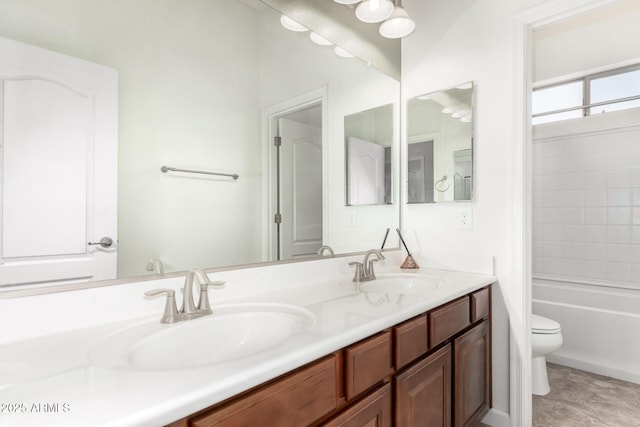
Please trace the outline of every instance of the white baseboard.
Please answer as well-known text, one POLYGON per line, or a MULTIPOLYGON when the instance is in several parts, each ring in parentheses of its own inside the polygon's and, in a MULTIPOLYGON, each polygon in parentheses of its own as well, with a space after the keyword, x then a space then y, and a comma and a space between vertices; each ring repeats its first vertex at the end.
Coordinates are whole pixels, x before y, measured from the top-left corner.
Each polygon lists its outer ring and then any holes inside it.
POLYGON ((637 373, 619 369, 613 367, 575 358, 563 356, 558 354, 554 354, 547 356, 547 361, 572 368, 578 369, 597 374, 602 375, 621 380, 640 384, 640 374, 637 373))
POLYGON ((489 425, 493 427, 511 427, 510 418, 508 413, 495 409, 491 409, 485 416, 482 420, 482 423, 489 425))

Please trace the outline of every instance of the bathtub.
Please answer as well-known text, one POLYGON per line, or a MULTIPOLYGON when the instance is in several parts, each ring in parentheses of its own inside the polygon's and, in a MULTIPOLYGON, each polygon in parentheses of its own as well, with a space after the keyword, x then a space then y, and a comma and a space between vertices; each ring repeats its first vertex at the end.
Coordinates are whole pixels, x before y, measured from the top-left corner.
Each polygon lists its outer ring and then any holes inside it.
POLYGON ((533 301, 533 313, 556 320, 561 325, 564 341, 561 349, 547 357, 547 361, 640 384, 640 289, 627 289, 596 284, 576 283, 554 280, 533 279, 532 289, 533 301))

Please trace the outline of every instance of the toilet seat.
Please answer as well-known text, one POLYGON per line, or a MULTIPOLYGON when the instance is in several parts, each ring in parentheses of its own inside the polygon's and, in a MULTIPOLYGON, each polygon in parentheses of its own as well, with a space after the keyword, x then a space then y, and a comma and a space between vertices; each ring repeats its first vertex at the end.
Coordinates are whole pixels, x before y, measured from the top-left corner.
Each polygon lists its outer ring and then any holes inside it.
POLYGON ((555 321, 538 315, 532 314, 531 321, 532 329, 532 333, 537 334, 555 334, 561 332, 561 328, 559 323, 555 321))

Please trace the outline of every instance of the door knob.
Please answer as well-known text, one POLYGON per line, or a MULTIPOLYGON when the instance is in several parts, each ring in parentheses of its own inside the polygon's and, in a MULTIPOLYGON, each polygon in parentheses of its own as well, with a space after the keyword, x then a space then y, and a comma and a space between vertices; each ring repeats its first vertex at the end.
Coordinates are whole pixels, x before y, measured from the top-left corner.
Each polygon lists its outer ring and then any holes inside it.
POLYGON ((114 243, 112 238, 108 237, 104 237, 98 242, 88 242, 89 247, 90 246, 99 246, 103 248, 110 248, 113 244, 114 243))

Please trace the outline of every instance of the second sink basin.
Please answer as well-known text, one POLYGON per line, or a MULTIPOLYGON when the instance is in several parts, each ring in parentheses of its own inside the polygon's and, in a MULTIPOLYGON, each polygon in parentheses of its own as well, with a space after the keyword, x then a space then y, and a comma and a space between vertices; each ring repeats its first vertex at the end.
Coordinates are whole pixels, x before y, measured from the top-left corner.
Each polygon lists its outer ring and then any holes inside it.
POLYGON ((360 291, 365 292, 391 294, 414 294, 431 292, 436 290, 441 286, 442 280, 438 277, 408 273, 406 274, 379 275, 377 279, 369 282, 362 282, 359 286, 360 291))
POLYGON ((279 345, 289 338, 311 327, 315 321, 312 313, 305 309, 291 305, 279 304, 235 304, 214 307, 214 315, 168 325, 159 323, 159 318, 122 329, 108 336, 92 349, 89 354, 90 361, 97 366, 113 368, 133 368, 149 370, 181 369, 214 364, 249 356, 279 345))

